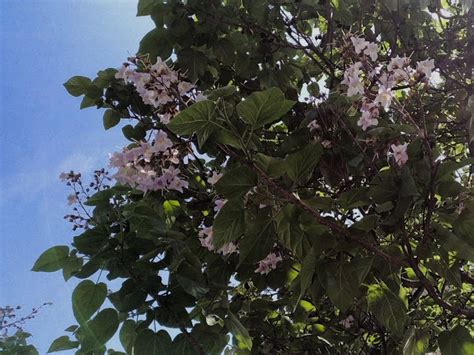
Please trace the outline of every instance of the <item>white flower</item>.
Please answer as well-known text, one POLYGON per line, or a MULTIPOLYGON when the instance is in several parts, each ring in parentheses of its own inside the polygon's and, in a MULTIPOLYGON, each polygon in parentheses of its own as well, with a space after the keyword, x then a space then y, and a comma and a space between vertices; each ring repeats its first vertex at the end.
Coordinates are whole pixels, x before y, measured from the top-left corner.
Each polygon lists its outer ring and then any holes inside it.
POLYGON ((163 130, 159 130, 156 134, 155 137, 154 146, 153 146, 155 151, 158 152, 163 152, 172 147, 173 145, 172 141, 169 139, 167 134, 163 130))
POLYGON ((222 173, 217 173, 215 170, 212 175, 207 179, 207 182, 212 185, 215 185, 218 181, 223 175, 222 173))
POLYGON ((210 251, 214 251, 213 240, 213 232, 212 227, 205 227, 204 229, 199 232, 199 238, 201 245, 202 246, 206 248, 210 251))
POLYGON ((396 145, 392 144, 391 147, 396 162, 399 166, 403 166, 408 160, 407 147, 408 143, 406 143, 402 145, 396 145))
POLYGON ((378 47, 376 43, 368 43, 366 49, 364 50, 364 54, 370 57, 372 61, 373 61, 377 60, 378 56, 378 47))
POLYGON ((368 111, 364 112, 363 112, 360 118, 357 123, 358 126, 361 126, 363 131, 367 130, 368 127, 373 126, 377 126, 378 124, 378 119, 373 117, 372 113, 368 111))
POLYGON ((218 253, 220 253, 225 256, 225 255, 229 255, 235 252, 237 252, 237 246, 231 242, 223 245, 218 251, 218 253))
POLYGON ((388 88, 383 85, 379 87, 378 93, 375 99, 375 102, 378 103, 385 108, 387 108, 390 106, 392 98, 393 98, 393 93, 390 88, 388 88))
POLYGON ((350 38, 354 47, 356 53, 359 54, 366 48, 369 43, 369 42, 362 38, 356 37, 352 37, 350 38))
POLYGON ((62 182, 66 181, 69 177, 69 173, 62 172, 61 174, 60 172, 59 178, 62 182))
POLYGON ((277 267, 277 263, 283 260, 281 256, 276 254, 272 252, 272 253, 268 254, 264 259, 259 261, 257 269, 255 269, 254 273, 267 274, 272 270, 273 270, 277 267))
POLYGON ((349 97, 354 96, 358 94, 362 95, 363 93, 364 95, 364 88, 362 82, 358 79, 360 78, 355 78, 351 80, 349 80, 349 82, 347 94, 349 97))
POLYGON ((178 91, 181 96, 182 96, 194 88, 194 85, 188 82, 181 81, 178 85, 178 91))
POLYGON ((70 194, 70 196, 69 194, 67 198, 68 204, 69 205, 70 205, 74 204, 78 202, 78 198, 77 198, 76 194, 70 194))
POLYGON ((115 78, 118 79, 123 79, 124 81, 128 81, 133 73, 134 71, 130 69, 131 68, 127 65, 125 64, 120 67, 115 75, 115 78))
POLYGON ((433 59, 429 59, 427 60, 421 61, 417 63, 417 65, 416 70, 421 73, 425 74, 426 78, 428 79, 431 77, 432 71, 434 68, 435 67, 433 59))
POLYGON ((390 62, 387 67, 388 72, 389 71, 393 71, 393 70, 398 68, 402 68, 409 63, 409 58, 405 57, 401 57, 397 55, 396 57, 392 58, 390 62))
POLYGON ((168 112, 162 115, 159 115, 160 121, 162 123, 166 125, 167 124, 168 124, 173 116, 169 113, 168 112))
POLYGON ((318 121, 314 120, 310 122, 307 126, 307 129, 308 127, 310 131, 316 130, 320 128, 320 125, 316 122, 318 121))
POLYGON ((345 329, 349 329, 353 326, 355 322, 355 318, 351 315, 350 315, 345 319, 340 322, 340 323, 345 329))
POLYGON ((214 202, 215 204, 214 210, 216 214, 219 213, 222 208, 227 202, 227 200, 223 199, 218 199, 214 202))

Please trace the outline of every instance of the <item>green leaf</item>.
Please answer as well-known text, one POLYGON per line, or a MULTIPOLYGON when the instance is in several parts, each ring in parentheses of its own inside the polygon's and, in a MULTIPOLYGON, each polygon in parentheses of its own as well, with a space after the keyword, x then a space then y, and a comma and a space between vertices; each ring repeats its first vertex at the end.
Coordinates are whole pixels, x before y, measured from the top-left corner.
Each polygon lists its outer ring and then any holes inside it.
POLYGON ((272 219, 266 216, 257 215, 255 219, 251 221, 246 221, 247 227, 246 225, 245 235, 239 242, 239 256, 240 264, 244 263, 249 263, 253 264, 264 258, 272 249, 275 242, 275 232, 274 223, 272 219))
POLYGON ((150 15, 153 11, 153 10, 156 5, 161 3, 161 1, 159 0, 140 0, 138 1, 137 10, 137 16, 145 16, 150 15))
POLYGON ((433 227, 440 242, 441 248, 447 252, 451 252, 455 251, 459 258, 468 259, 466 260, 474 261, 474 247, 469 244, 463 235, 459 235, 452 232, 438 224, 433 224, 433 227))
POLYGON ((196 103, 182 111, 172 119, 170 123, 167 125, 170 130, 179 135, 188 136, 196 132, 198 139, 198 143, 201 148, 202 146, 212 133, 218 129, 218 127, 215 122, 215 103, 211 101, 208 100, 202 101, 196 103))
POLYGON ((458 325, 449 331, 444 331, 440 333, 438 340, 439 345, 442 355, 470 355, 474 354, 474 339, 470 334, 469 330, 462 326, 458 325))
POLYGON ((228 316, 225 320, 225 323, 229 330, 237 340, 238 342, 239 349, 244 350, 252 350, 252 340, 247 330, 241 323, 237 317, 231 312, 229 310, 228 316))
POLYGON ((78 347, 80 342, 76 341, 71 341, 69 337, 67 336, 61 336, 53 341, 47 352, 49 353, 67 350, 73 349, 78 347))
POLYGON ((92 98, 86 95, 85 95, 82 100, 80 105, 80 109, 84 109, 86 108, 95 106, 96 104, 97 99, 96 98, 92 98))
POLYGON ((236 201, 228 201, 222 208, 214 220, 213 229, 213 240, 215 248, 221 248, 224 244, 237 240, 243 233, 245 228, 244 211, 242 204, 236 201))
POLYGON ((308 237, 301 228, 300 223, 300 212, 294 205, 287 205, 282 208, 275 218, 277 225, 277 234, 284 246, 294 252, 297 257, 303 257, 310 248, 308 237))
POLYGON ((76 256, 70 256, 66 261, 63 267, 63 277, 65 281, 68 281, 72 276, 74 272, 79 271, 83 264, 83 258, 79 258, 76 256))
POLYGON ((170 350, 172 346, 172 341, 170 337, 166 331, 162 330, 156 333, 149 329, 145 329, 138 334, 135 341, 134 350, 134 354, 147 355, 158 355, 169 354, 170 350))
POLYGON ((52 272, 60 270, 65 264, 68 258, 69 252, 69 246, 56 246, 49 249, 42 253, 33 266, 32 271, 52 272))
POLYGON ((73 313, 79 324, 86 322, 99 308, 105 300, 107 292, 107 288, 105 283, 94 284, 91 280, 84 280, 76 286, 75 290, 73 291, 72 298, 73 313))
POLYGON ((304 259, 300 273, 300 287, 301 285, 300 295, 299 299, 304 296, 306 291, 312 283, 313 276, 316 270, 316 266, 318 259, 318 254, 312 247, 309 252, 304 259))
POLYGON ((137 325, 135 321, 128 319, 124 321, 119 333, 119 338, 121 343, 123 347, 126 351, 128 353, 132 353, 132 350, 137 336, 136 329, 137 325))
POLYGON ((270 176, 276 178, 280 177, 284 174, 287 169, 287 165, 285 161, 281 158, 277 158, 265 155, 261 153, 257 153, 255 156, 255 161, 257 166, 270 176))
POLYGON ((322 145, 318 144, 311 143, 307 145, 307 146, 300 150, 287 156, 285 160, 287 168, 287 173, 290 178, 294 181, 303 183, 307 181, 311 175, 314 169, 318 163, 323 151, 322 145))
POLYGON ((423 355, 428 349, 429 342, 430 338, 428 331, 415 329, 411 329, 407 337, 403 347, 403 355, 423 355))
POLYGON ((240 198, 244 196, 252 187, 256 186, 257 182, 257 177, 253 170, 246 166, 241 166, 228 171, 218 181, 215 186, 217 193, 224 196, 229 199, 240 198))
POLYGON ((139 46, 138 53, 142 55, 148 54, 151 62, 155 63, 158 56, 163 60, 167 59, 172 55, 173 47, 169 39, 169 35, 165 29, 161 28, 155 28, 146 34, 142 39, 139 46))
POLYGON ((134 280, 129 279, 122 283, 122 286, 119 291, 109 294, 108 298, 119 312, 129 312, 140 307, 146 301, 147 293, 141 289, 134 280))
POLYGON ((107 109, 104 113, 103 118, 103 125, 105 129, 106 130, 107 130, 115 126, 119 123, 121 118, 119 113, 116 111, 111 109, 107 109))
POLYGON ((103 346, 109 340, 110 340, 117 330, 119 325, 118 314, 114 309, 109 308, 103 310, 97 314, 97 316, 83 325, 78 331, 81 337, 81 351, 85 353, 103 346))
POLYGON ((381 283, 369 285, 367 296, 368 308, 381 323, 395 334, 399 336, 403 334, 406 321, 407 310, 405 304, 398 294, 389 288, 384 282, 379 282, 381 283))
POLYGON ((280 118, 290 110, 295 103, 294 101, 286 100, 282 91, 277 88, 271 88, 264 91, 253 93, 245 100, 237 105, 237 111, 242 120, 249 124, 254 128, 259 128, 280 118))
POLYGON ((352 305, 354 298, 358 295, 360 285, 356 276, 353 266, 342 262, 334 264, 330 264, 325 267, 325 274, 321 281, 325 289, 327 294, 334 305, 343 311, 344 311, 352 305))
POLYGON ((192 48, 185 48, 177 52, 178 61, 177 64, 181 70, 185 73, 187 78, 194 82, 200 80, 206 72, 208 68, 208 59, 206 55, 200 50, 196 50, 192 48))
POLYGON ((86 77, 82 76, 74 76, 67 81, 63 85, 66 89, 70 95, 77 97, 83 95, 87 93, 87 91, 92 83, 90 79, 86 77))

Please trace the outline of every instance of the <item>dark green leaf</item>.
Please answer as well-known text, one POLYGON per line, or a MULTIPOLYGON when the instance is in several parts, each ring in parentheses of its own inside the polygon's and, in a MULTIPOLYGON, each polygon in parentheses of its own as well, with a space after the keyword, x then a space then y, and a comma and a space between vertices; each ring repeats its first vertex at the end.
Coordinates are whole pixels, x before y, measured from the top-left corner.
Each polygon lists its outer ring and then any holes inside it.
POLYGON ((114 110, 108 109, 104 112, 103 119, 103 125, 106 130, 111 128, 115 126, 119 123, 121 118, 119 113, 114 110))
POLYGON ((105 300, 107 292, 107 286, 103 283, 95 284, 89 280, 85 280, 77 285, 72 295, 72 303, 74 316, 80 324, 86 322, 99 308, 105 300))
POLYGON ((243 233, 245 228, 244 213, 243 205, 235 201, 228 201, 221 209, 214 221, 213 228, 213 239, 215 248, 221 248, 224 244, 237 240, 243 233))
POLYGON ((73 349, 78 347, 80 342, 76 341, 71 341, 69 337, 67 336, 62 336, 56 339, 55 339, 51 345, 48 350, 48 353, 73 349))
POLYGON ((251 94, 247 99, 237 105, 237 111, 240 117, 247 123, 256 128, 261 127, 280 118, 290 110, 295 103, 294 101, 286 100, 282 91, 277 88, 271 88, 264 91, 251 94))
POLYGON ((92 350, 102 347, 116 332, 119 326, 118 313, 113 309, 109 308, 103 310, 97 314, 95 318, 84 324, 78 331, 81 337, 81 351, 86 353, 92 350))
POLYGON ((314 169, 318 163, 323 151, 322 145, 318 144, 311 143, 302 149, 296 152, 289 155, 285 160, 287 168, 287 174, 293 181, 302 183, 306 182, 311 175, 314 169))
POLYGON ((68 81, 63 84, 66 89, 70 95, 77 97, 86 94, 88 89, 92 83, 90 79, 86 77, 82 76, 75 76, 71 78, 68 81))
POLYGON ((53 272, 61 269, 65 264, 68 258, 69 252, 69 246, 55 246, 43 252, 33 266, 32 271, 53 272))
POLYGON ((252 350, 252 339, 249 334, 247 329, 243 326, 239 320, 233 313, 229 311, 228 317, 225 319, 225 323, 229 330, 237 340, 238 342, 239 349, 244 350, 252 350))
POLYGON ((469 330, 462 326, 458 325, 449 331, 445 331, 440 333, 438 340, 439 345, 442 355, 472 355, 474 352, 474 339, 470 334, 469 330))
POLYGON ((166 331, 162 330, 155 334, 151 329, 146 329, 138 334, 135 341, 134 349, 134 353, 142 355, 158 355, 169 354, 172 344, 171 338, 166 331))
POLYGON ((257 177, 253 170, 246 166, 241 166, 226 172, 218 182, 217 182, 215 186, 218 193, 229 199, 240 198, 244 196, 252 187, 256 186, 257 182, 257 177))

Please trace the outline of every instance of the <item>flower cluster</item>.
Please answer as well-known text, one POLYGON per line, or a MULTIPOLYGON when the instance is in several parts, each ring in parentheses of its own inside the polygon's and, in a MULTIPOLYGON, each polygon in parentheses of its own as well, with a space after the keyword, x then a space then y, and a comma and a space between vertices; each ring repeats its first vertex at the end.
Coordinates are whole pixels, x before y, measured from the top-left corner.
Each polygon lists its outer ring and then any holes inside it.
POLYGON ((258 266, 256 270, 253 272, 263 274, 267 274, 272 270, 276 269, 277 265, 277 263, 283 260, 281 256, 276 254, 272 252, 272 253, 269 254, 263 259, 258 262, 258 266))
MULTIPOLYGON (((213 243, 213 231, 212 227, 204 227, 199 233, 199 240, 202 246, 206 248, 210 251, 214 251, 215 249, 213 243)), ((235 252, 239 253, 238 252, 238 249, 236 245, 231 242, 224 245, 219 249, 218 248, 217 253, 219 253, 225 256, 225 255, 229 255, 235 252)))
POLYGON ((403 85, 407 88, 419 82, 427 82, 430 78, 435 65, 433 59, 418 62, 415 70, 410 65, 410 58, 397 56, 391 59, 386 68, 375 63, 378 57, 378 47, 376 43, 369 42, 362 38, 356 37, 351 37, 352 46, 357 60, 345 70, 342 83, 348 87, 347 94, 349 96, 362 95, 361 114, 358 124, 365 131, 369 127, 378 125, 379 110, 382 108, 386 110, 391 106, 394 95, 394 88, 398 85, 403 85))
MULTIPOLYGON (((364 131, 379 124, 379 116, 380 110, 388 110, 393 104, 395 90, 400 89, 407 90, 419 83, 428 83, 434 68, 434 60, 430 59, 418 62, 415 70, 410 64, 410 58, 397 56, 392 58, 385 67, 375 62, 378 57, 378 48, 377 44, 358 37, 350 37, 352 44, 348 56, 357 59, 345 69, 343 82, 341 83, 347 86, 347 96, 361 95, 360 111, 361 115, 357 123, 364 131)), ((391 145, 391 147, 396 163, 401 166, 407 162, 408 158, 406 151, 407 144, 391 145)))
POLYGON ((68 205, 74 205, 73 209, 74 213, 64 216, 64 218, 74 225, 71 229, 75 230, 79 228, 84 229, 88 229, 92 218, 89 212, 83 202, 91 197, 91 194, 111 187, 107 184, 112 180, 108 172, 103 169, 94 171, 93 179, 90 183, 86 184, 83 183, 81 173, 75 173, 74 171, 66 172, 62 172, 59 176, 60 180, 72 189, 73 193, 68 195, 67 198, 68 205))
POLYGON ((154 139, 151 143, 144 141, 137 143, 137 146, 132 148, 124 148, 122 152, 116 152, 110 155, 110 166, 118 169, 117 173, 113 176, 120 184, 126 184, 145 192, 163 190, 175 190, 181 192, 188 187, 188 183, 180 177, 180 170, 178 166, 180 162, 180 153, 178 149, 173 149, 173 143, 168 137, 165 131, 159 130, 155 135, 154 139))
POLYGON ((191 83, 184 80, 177 71, 173 70, 158 56, 156 63, 151 65, 146 58, 140 58, 132 57, 118 69, 115 78, 124 80, 125 82, 133 84, 144 103, 155 108, 165 108, 160 116, 160 120, 163 124, 167 124, 176 112, 179 111, 179 105, 183 102, 187 103, 190 100, 197 101, 201 100, 205 97, 196 91, 195 86, 191 83))

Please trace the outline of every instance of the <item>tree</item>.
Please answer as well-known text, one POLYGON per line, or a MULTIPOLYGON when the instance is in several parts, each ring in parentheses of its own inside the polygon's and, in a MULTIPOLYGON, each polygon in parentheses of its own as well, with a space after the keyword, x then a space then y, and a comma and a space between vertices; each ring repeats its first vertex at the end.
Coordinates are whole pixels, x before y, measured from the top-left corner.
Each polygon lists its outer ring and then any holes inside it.
POLYGON ((54 246, 39 257, 34 271, 62 271, 66 280, 72 277, 83 279, 73 293, 72 306, 79 325, 70 329, 77 340, 61 336, 62 349, 80 348, 76 354, 104 354, 106 342, 118 331, 127 354, 219 354, 223 351, 246 354, 344 353, 419 354, 440 349, 442 354, 472 354, 474 232, 473 168, 474 164, 474 87, 472 75, 474 63, 474 14, 470 1, 351 0, 347 1, 303 0, 196 0, 180 1, 142 0, 138 2, 138 16, 150 16, 157 27, 143 37, 138 52, 119 69, 100 70, 94 80, 76 75, 64 84, 70 94, 83 97, 81 108, 93 106, 104 109, 105 130, 127 121, 122 130, 130 145, 110 157, 115 176, 98 169, 90 186, 75 171, 60 175, 74 190, 68 200, 77 207, 67 218, 83 231, 69 246, 54 246), (108 293, 106 281, 123 280, 121 288, 108 293))

